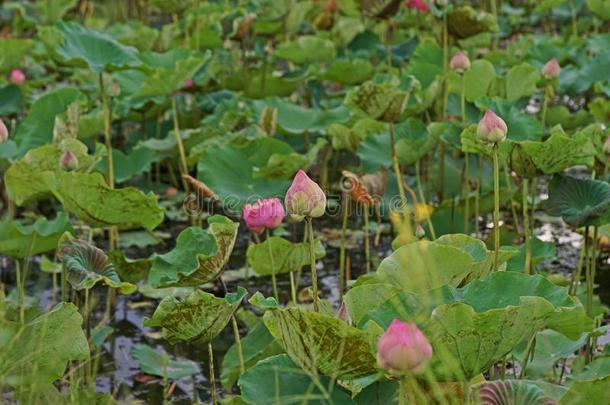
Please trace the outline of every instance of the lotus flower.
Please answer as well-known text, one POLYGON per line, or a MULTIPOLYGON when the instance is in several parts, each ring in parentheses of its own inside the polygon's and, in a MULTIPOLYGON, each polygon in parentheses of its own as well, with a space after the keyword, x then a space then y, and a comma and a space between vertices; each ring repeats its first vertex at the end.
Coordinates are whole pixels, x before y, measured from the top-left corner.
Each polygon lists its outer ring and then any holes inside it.
POLYGON ((394 319, 387 330, 380 336, 377 346, 377 360, 380 367, 385 369, 395 375, 399 375, 409 372, 417 374, 422 373, 425 369, 432 355, 432 348, 427 338, 417 326, 413 323, 405 323, 398 320, 394 319))
POLYGON ((26 77, 22 70, 18 69, 13 69, 10 74, 9 79, 10 82, 17 85, 24 83, 26 81, 26 77))
POLYGON ((3 121, 0 118, 0 144, 2 144, 8 140, 9 136, 8 130, 3 121))
POLYGON ((406 7, 413 9, 416 9, 421 12, 428 12, 430 9, 428 5, 422 0, 406 0, 405 3, 406 7))
POLYGON ((479 122, 477 128, 477 136, 485 142, 492 143, 498 143, 504 141, 506 138, 507 130, 507 126, 505 122, 490 109, 488 109, 485 113, 483 117, 479 122))
POLYGON ((60 167, 64 169, 65 170, 71 171, 77 169, 79 164, 78 159, 75 154, 71 151, 67 150, 62 153, 62 154, 59 161, 60 167))
POLYGON ((464 73, 466 71, 470 68, 470 61, 467 55, 460 51, 457 51, 452 58, 450 62, 450 69, 460 74, 464 73))
POLYGON ((293 218, 300 221, 305 217, 317 218, 323 215, 326 208, 326 197, 322 189, 315 182, 311 180, 303 170, 299 170, 285 196, 285 202, 288 214, 293 218))
POLYGON ((244 220, 248 228, 253 232, 258 233, 262 232, 265 228, 269 229, 273 229, 279 226, 285 216, 285 211, 281 201, 277 198, 270 198, 268 199, 259 199, 253 204, 248 204, 244 205, 242 212, 244 220))
POLYGON ((555 78, 559 76, 560 72, 560 66, 556 58, 553 58, 543 66, 541 71, 542 71, 543 76, 548 80, 554 79, 555 78))

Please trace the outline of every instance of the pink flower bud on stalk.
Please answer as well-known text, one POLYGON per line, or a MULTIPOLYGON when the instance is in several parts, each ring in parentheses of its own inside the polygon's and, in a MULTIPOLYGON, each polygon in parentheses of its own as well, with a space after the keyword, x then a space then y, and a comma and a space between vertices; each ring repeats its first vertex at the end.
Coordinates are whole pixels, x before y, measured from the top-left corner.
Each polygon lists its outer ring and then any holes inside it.
POLYGON ((452 58, 450 62, 450 69, 460 74, 462 74, 470 68, 470 61, 467 55, 460 51, 457 51, 452 58))
POLYGON ((405 5, 409 8, 416 9, 420 12, 428 12, 430 9, 426 2, 422 0, 405 0, 405 5))
POLYGON ((184 82, 183 87, 184 89, 188 89, 192 88, 194 83, 192 79, 189 79, 184 82))
POLYGON ((560 66, 556 58, 553 58, 545 64, 542 68, 541 71, 544 77, 548 80, 550 80, 558 77, 560 73, 560 66))
POLYGON ((66 169, 64 170, 71 171, 77 169, 79 164, 78 160, 75 154, 69 150, 65 150, 62 154, 60 158, 60 164, 61 168, 66 169))
POLYGON ((391 374, 398 375, 409 373, 419 374, 425 371, 427 365, 432 355, 432 348, 427 338, 417 326, 413 323, 405 323, 398 320, 394 319, 388 328, 380 337, 377 344, 377 361, 380 367, 388 370, 391 374))
POLYGON ((7 128, 2 120, 0 118, 0 144, 2 144, 7 141, 9 137, 9 133, 7 128))
POLYGON ((479 122, 477 128, 477 136, 485 142, 492 143, 500 143, 506 139, 507 130, 507 126, 505 122, 490 109, 488 109, 485 113, 483 117, 479 122))
POLYGON ((10 82, 17 85, 24 83, 26 81, 26 77, 22 70, 18 69, 13 69, 10 74, 9 79, 10 82))
POLYGON ((299 170, 285 196, 285 202, 288 214, 294 219, 301 221, 305 217, 317 218, 324 214, 326 207, 326 197, 322 189, 315 182, 311 180, 303 170, 299 170))
POLYGON ((261 233, 265 228, 272 229, 277 228, 281 223, 285 216, 285 211, 281 201, 277 198, 270 198, 268 199, 259 199, 253 204, 245 204, 242 211, 242 214, 247 227, 254 233, 261 233))

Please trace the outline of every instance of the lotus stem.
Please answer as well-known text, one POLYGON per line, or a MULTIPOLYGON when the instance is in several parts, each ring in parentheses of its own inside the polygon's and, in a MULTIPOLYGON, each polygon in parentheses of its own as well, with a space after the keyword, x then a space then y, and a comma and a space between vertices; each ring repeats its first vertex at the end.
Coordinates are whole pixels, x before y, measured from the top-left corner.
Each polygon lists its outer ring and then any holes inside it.
POLYGON ((524 273, 530 275, 532 274, 531 262, 532 254, 531 238, 528 202, 529 188, 528 186, 529 182, 527 178, 523 178, 522 185, 522 208, 523 220, 524 240, 526 251, 524 267, 524 273))
POLYGON ((307 223, 309 243, 310 258, 311 270, 312 283, 313 303, 313 308, 315 312, 319 312, 319 300, 318 296, 317 275, 316 262, 314 240, 312 221, 312 217, 307 217, 307 223))
POLYGON ((493 217, 494 241, 494 263, 493 270, 498 272, 498 261, 500 242, 499 215, 500 204, 499 191, 499 173, 498 150, 498 144, 494 142, 493 147, 493 161, 494 183, 494 213, 493 217))
POLYGON ((548 108, 549 96, 549 89, 550 85, 545 89, 544 94, 543 103, 541 117, 543 128, 546 126, 546 117, 548 108))
POLYGON ((343 296, 345 289, 345 267, 346 245, 346 235, 348 215, 349 205, 349 200, 347 194, 344 192, 342 196, 342 223, 340 244, 339 263, 339 278, 338 282, 340 298, 340 303, 343 296))
MULTIPOLYGON (((513 222, 515 229, 519 230, 520 228, 519 218, 518 218, 516 205, 515 201, 511 198, 510 200, 511 212, 513 218, 513 222)), ((512 196, 514 192, 510 175, 508 171, 507 165, 503 165, 506 186, 510 189, 508 194, 512 196)))
POLYGON ((185 151, 180 132, 179 122, 177 110, 176 95, 172 95, 171 99, 173 119, 174 133, 179 153, 180 161, 179 167, 182 181, 185 192, 188 190, 188 185, 186 180, 183 176, 188 174, 188 167, 187 165, 185 151))
POLYGON ((407 393, 407 386, 406 388, 407 383, 405 379, 407 377, 401 377, 399 381, 398 402, 399 405, 406 405, 407 403, 406 399, 407 393))
POLYGON ((407 230, 410 234, 412 230, 411 225, 411 220, 409 216, 409 211, 405 191, 404 185, 402 180, 402 176, 396 152, 394 128, 394 123, 390 121, 389 125, 389 129, 391 146, 391 154, 392 166, 395 174, 401 201, 401 213, 407 221, 405 221, 408 226, 407 230))
POLYGON ((463 229, 464 234, 469 234, 470 205, 470 200, 469 196, 470 192, 469 173, 470 169, 469 168, 469 153, 465 151, 464 160, 464 178, 463 182, 464 204, 464 231, 463 229))
POLYGON ((475 193, 475 235, 480 238, 480 228, 479 224, 480 212, 480 197, 482 181, 482 171, 483 161, 481 157, 482 156, 478 156, 477 165, 477 183, 475 193))
POLYGON ((291 295, 292 302, 296 307, 297 303, 296 288, 295 281, 294 272, 292 271, 289 273, 290 277, 291 295))
POLYGON ((466 120, 465 101, 465 75, 463 72, 461 75, 461 92, 460 96, 461 112, 462 127, 465 128, 466 124, 466 120))
MULTIPOLYGON (((112 189, 114 189, 114 177, 113 154, 111 128, 111 111, 109 107, 104 85, 103 73, 99 73, 99 80, 100 92, 103 110, 104 126, 104 136, 107 155, 107 180, 108 186, 112 189)), ((108 229, 109 243, 110 250, 114 250, 118 248, 118 232, 117 228, 113 226, 108 229)))
POLYGON ((21 271, 21 266, 20 262, 17 258, 15 261, 16 273, 16 278, 18 293, 18 301, 19 315, 20 323, 23 324, 25 323, 24 294, 25 295, 22 276, 21 271))
POLYGON ((585 226, 585 259, 586 281, 587 288, 586 311, 588 316, 592 318, 592 306, 593 290, 592 269, 593 263, 592 258, 591 245, 589 240, 590 230, 590 226, 585 226))
MULTIPOLYGON (((422 185, 421 176, 421 172, 420 168, 421 160, 417 160, 415 165, 416 171, 416 179, 418 191, 420 198, 420 203, 426 205, 426 200, 422 185)), ((432 241, 436 239, 435 229, 431 220, 431 216, 427 215, 426 220, 429 230, 432 241)))
POLYGON ((67 288, 67 268, 65 264, 62 264, 61 283, 61 301, 63 302, 67 302, 67 293, 68 295, 67 288))
POLYGON ((231 315, 231 322, 237 351, 240 367, 240 376, 245 373, 245 365, 241 341, 239 330, 237 322, 235 315, 231 315))
POLYGON ((443 93, 441 117, 441 120, 444 119, 446 112, 448 96, 448 83, 449 59, 448 34, 447 14, 447 10, 443 8, 443 35, 442 39, 443 43, 443 84, 442 89, 443 93))
POLYGON ((574 1, 575 0, 571 0, 570 3, 571 14, 572 32, 573 36, 578 36, 578 31, 576 7, 574 1))
POLYGON ((209 365, 210 381, 211 386, 210 388, 212 400, 212 404, 215 405, 218 403, 217 399, 216 384, 214 368, 214 359, 212 343, 211 340, 208 344, 209 365))
POLYGON ((271 267, 272 284, 272 286, 274 297, 279 304, 279 298, 277 286, 276 275, 276 271, 274 261, 273 252, 272 252, 270 236, 268 228, 266 230, 266 241, 270 258, 271 267))
POLYGON ((575 295, 577 291, 577 287, 580 281, 584 259, 584 245, 582 246, 579 252, 579 258, 576 270, 572 275, 569 292, 570 295, 575 295))
POLYGON ((439 163, 438 170, 437 192, 439 201, 442 201, 444 196, 444 183, 445 161, 445 144, 441 139, 439 142, 439 160, 438 165, 439 163))
POLYGON ((534 334, 530 340, 528 344, 525 356, 519 376, 519 379, 523 379, 525 377, 526 373, 527 366, 530 360, 533 359, 535 352, 536 338, 536 334, 534 334))
POLYGON ((366 264, 365 266, 367 275, 370 272, 370 243, 369 214, 369 210, 367 205, 363 203, 364 225, 364 236, 365 256, 366 264))

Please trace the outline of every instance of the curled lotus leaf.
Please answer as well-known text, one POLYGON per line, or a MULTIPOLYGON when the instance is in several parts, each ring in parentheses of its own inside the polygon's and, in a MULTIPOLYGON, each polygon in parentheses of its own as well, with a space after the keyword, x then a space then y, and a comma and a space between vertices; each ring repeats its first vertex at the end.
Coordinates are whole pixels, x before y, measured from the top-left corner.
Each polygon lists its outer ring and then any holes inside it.
POLYGON ((154 256, 149 274, 149 283, 156 288, 161 288, 181 286, 198 286, 217 278, 230 257, 236 238, 239 224, 223 216, 217 215, 208 218, 209 228, 205 229, 197 227, 189 227, 178 235, 175 248, 167 253, 154 256))
POLYGON ((133 284, 121 281, 116 270, 105 253, 100 249, 83 240, 75 239, 71 235, 66 233, 59 242, 58 255, 64 264, 67 271, 67 280, 75 290, 91 289, 100 282, 111 288, 118 289, 119 293, 129 294, 135 291, 137 287, 133 284))
POLYGON ((482 384, 479 389, 479 398, 481 405, 504 405, 509 404, 532 405, 555 405, 557 402, 545 394, 544 391, 534 384, 529 382, 513 380, 505 380, 501 381, 495 381, 482 384))
POLYGON ((373 355, 368 334, 347 324, 343 321, 328 315, 296 308, 289 308, 282 310, 271 310, 266 312, 264 318, 265 323, 271 334, 276 338, 293 361, 305 370, 313 371, 319 369, 323 374, 340 379, 351 379, 371 374, 376 371, 376 361, 373 355))
POLYGON ((162 300, 150 319, 145 319, 144 325, 151 327, 162 327, 163 338, 168 340, 172 344, 180 340, 206 342, 210 341, 223 330, 247 293, 244 288, 239 287, 237 292, 228 294, 223 298, 219 298, 209 293, 197 289, 182 301, 174 297, 167 297, 162 300))
POLYGON ((401 90, 396 86, 390 83, 385 83, 379 84, 372 81, 367 81, 346 95, 346 104, 359 113, 376 120, 387 122, 393 122, 399 119, 404 110, 408 100, 408 93, 401 90))
POLYGON ((447 23, 450 34, 461 39, 468 38, 481 33, 488 32, 498 32, 499 28, 496 20, 494 16, 488 13, 475 11, 471 6, 456 7, 448 16, 447 23))

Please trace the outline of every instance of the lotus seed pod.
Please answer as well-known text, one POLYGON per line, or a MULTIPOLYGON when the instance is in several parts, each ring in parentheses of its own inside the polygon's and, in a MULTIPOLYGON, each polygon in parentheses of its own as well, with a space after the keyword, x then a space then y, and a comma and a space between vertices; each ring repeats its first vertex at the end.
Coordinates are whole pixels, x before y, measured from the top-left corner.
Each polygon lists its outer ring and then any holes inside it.
POLYGON ((326 197, 323 191, 318 184, 311 180, 303 170, 299 170, 285 196, 285 204, 289 215, 294 219, 299 221, 306 217, 316 218, 324 214, 326 207, 326 197))
POLYGON ((505 122, 490 109, 488 109, 481 120, 479 122, 477 128, 477 136, 485 142, 492 143, 500 143, 506 139, 507 130, 507 126, 505 122))
POLYGON ((432 356, 432 348, 428 340, 415 323, 405 323, 398 320, 394 319, 388 328, 380 337, 377 346, 377 361, 379 366, 387 370, 392 374, 399 375, 409 372, 417 374, 424 372, 429 361, 432 356))
POLYGON ((8 130, 3 121, 0 118, 0 144, 2 144, 8 140, 9 136, 8 130))
POLYGON ((460 51, 457 51, 452 58, 450 62, 450 69, 458 73, 462 74, 470 68, 470 61, 467 55, 460 51))
POLYGON ((61 168, 62 168, 68 171, 76 170, 77 169, 79 164, 78 160, 76 156, 72 151, 68 150, 67 150, 65 151, 64 151, 60 158, 60 163, 59 161, 61 168))
POLYGON ((560 73, 560 66, 556 58, 553 58, 543 66, 542 70, 541 70, 544 77, 548 80, 550 80, 558 77, 560 73))

